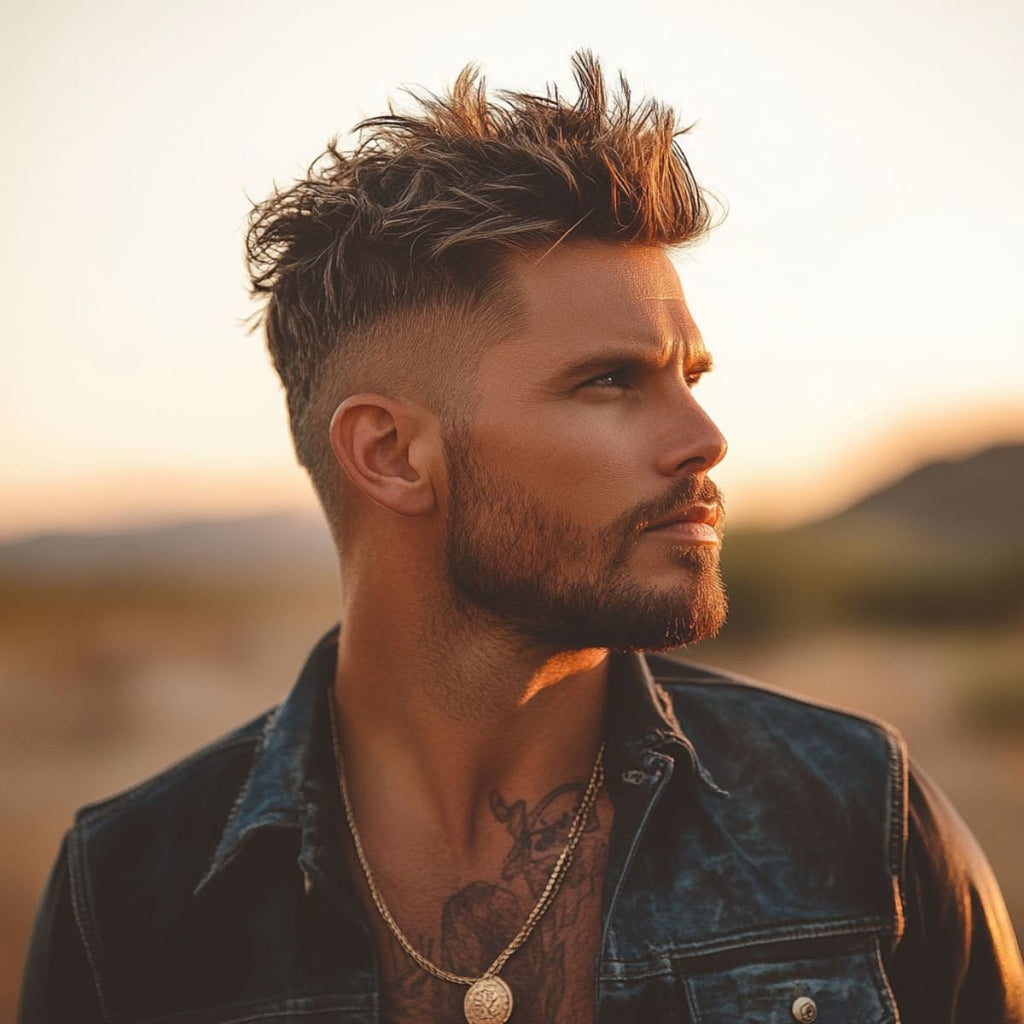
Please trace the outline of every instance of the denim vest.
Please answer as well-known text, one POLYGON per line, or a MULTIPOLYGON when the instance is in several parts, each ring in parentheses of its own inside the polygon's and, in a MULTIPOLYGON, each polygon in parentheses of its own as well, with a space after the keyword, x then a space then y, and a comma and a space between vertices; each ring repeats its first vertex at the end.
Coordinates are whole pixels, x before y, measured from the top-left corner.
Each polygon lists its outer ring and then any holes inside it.
MULTIPOLYGON (((885 1024, 899 1019, 885 969, 903 925, 900 879, 906 832, 906 760, 899 736, 880 724, 801 701, 721 673, 652 656, 613 655, 606 713, 607 787, 616 809, 605 885, 596 997, 600 1023, 792 1024, 793 1020, 885 1024)), ((129 792, 81 811, 67 837, 37 922, 23 999, 22 1021, 34 1024, 61 1005, 46 987, 60 981, 74 1020, 171 1024, 252 1024, 379 1021, 379 976, 370 928, 342 860, 344 823, 331 756, 326 692, 335 669, 336 633, 316 646, 291 694, 277 709, 129 792)))

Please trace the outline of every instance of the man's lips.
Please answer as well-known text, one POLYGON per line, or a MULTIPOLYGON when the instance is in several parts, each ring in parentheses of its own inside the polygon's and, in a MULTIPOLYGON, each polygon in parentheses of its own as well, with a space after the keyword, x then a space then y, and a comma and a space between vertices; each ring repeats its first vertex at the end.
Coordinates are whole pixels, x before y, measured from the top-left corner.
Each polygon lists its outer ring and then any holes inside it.
POLYGON ((721 507, 715 504, 691 503, 678 507, 667 515, 653 522, 644 531, 691 543, 702 544, 718 544, 721 540, 719 525, 721 518, 721 507))

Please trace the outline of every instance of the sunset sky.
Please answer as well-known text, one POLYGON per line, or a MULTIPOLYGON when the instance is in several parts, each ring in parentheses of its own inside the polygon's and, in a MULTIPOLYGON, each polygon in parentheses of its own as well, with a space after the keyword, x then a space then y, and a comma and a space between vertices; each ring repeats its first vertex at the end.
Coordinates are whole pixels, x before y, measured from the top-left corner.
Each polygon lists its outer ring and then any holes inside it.
POLYGON ((707 245, 679 257, 680 275, 717 366, 699 392, 732 443, 718 475, 736 520, 776 522, 809 517, 928 457, 1024 436, 1024 61, 1024 7, 1016 3, 809 0, 555 4, 534 0, 499 6, 456 1, 374 4, 208 0, 38 1, 7 4, 0 18, 0 74, 4 133, 0 409, 0 537, 53 527, 99 526, 179 515, 312 507, 311 493, 293 462, 279 389, 259 337, 250 335, 241 245, 248 202, 300 173, 330 136, 379 111, 404 83, 440 91, 472 59, 496 86, 540 90, 549 79, 570 87, 569 54, 583 45, 697 126, 682 143, 700 180, 727 202, 729 217, 707 245))

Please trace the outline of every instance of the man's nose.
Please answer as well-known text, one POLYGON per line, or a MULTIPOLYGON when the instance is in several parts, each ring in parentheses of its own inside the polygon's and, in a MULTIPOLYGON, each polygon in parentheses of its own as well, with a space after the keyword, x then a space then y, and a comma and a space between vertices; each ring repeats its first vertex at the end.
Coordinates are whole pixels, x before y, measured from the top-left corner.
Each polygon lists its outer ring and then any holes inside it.
POLYGON ((687 387, 679 397, 665 433, 665 441, 658 468, 665 476, 689 473, 705 473, 723 459, 727 449, 727 441, 715 423, 696 400, 691 390, 687 387))

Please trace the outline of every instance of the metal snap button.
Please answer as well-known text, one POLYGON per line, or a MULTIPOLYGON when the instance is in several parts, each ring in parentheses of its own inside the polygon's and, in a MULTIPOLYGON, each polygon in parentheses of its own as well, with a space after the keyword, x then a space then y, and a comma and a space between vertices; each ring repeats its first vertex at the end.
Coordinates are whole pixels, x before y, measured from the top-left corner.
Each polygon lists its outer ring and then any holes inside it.
POLYGON ((643 782, 645 777, 642 772, 634 769, 631 769, 623 772, 622 777, 623 781, 630 784, 637 785, 643 782))
POLYGON ((818 1013, 816 1004, 814 1000, 805 996, 797 998, 793 1003, 791 1010, 793 1018, 801 1024, 812 1024, 817 1019, 818 1013))

